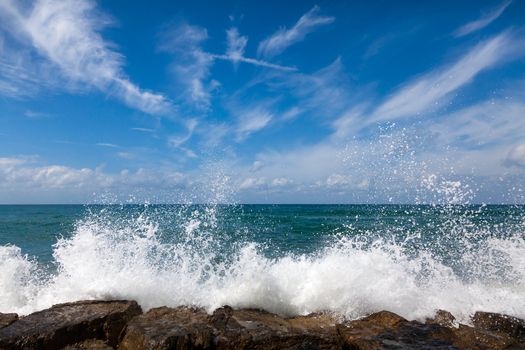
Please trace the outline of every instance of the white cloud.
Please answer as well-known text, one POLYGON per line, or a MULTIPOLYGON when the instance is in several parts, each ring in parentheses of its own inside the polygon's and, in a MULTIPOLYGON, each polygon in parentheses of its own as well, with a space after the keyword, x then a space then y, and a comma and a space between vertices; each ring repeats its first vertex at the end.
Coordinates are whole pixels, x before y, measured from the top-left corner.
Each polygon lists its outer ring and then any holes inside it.
POLYGON ((260 107, 255 107, 254 109, 248 110, 241 113, 236 130, 236 139, 238 143, 244 140, 253 133, 261 130, 268 126, 273 119, 273 114, 264 109, 260 107))
MULTIPOLYGON (((121 193, 126 197, 137 191, 143 191, 146 199, 151 199, 151 188, 167 190, 181 189, 190 185, 190 181, 184 173, 167 169, 157 169, 153 170, 140 168, 136 171, 132 172, 125 169, 116 174, 104 172, 103 167, 91 168, 77 168, 60 165, 42 165, 36 157, 6 157, 0 159, 0 203, 46 202, 50 203, 63 202, 80 202, 101 200, 95 196, 108 192, 116 195, 121 193)), ((130 154, 124 153, 116 156, 127 158, 130 154)))
POLYGON ((278 70, 287 71, 296 71, 298 68, 288 66, 284 66, 276 64, 270 63, 266 61, 245 57, 234 57, 227 55, 218 55, 214 54, 210 56, 216 59, 231 61, 234 63, 241 62, 263 67, 270 68, 278 70))
POLYGON ((517 145, 510 150, 505 160, 505 164, 508 166, 516 166, 525 168, 525 143, 517 145))
POLYGON ((162 34, 161 50, 174 54, 175 61, 173 68, 177 82, 181 84, 183 88, 182 98, 193 104, 198 108, 206 110, 210 108, 211 93, 218 85, 213 81, 208 81, 210 73, 210 69, 213 63, 213 58, 202 49, 202 45, 208 38, 207 30, 204 28, 184 23, 170 28, 162 34))
POLYGON ((103 177, 98 171, 85 168, 76 169, 64 166, 55 165, 47 166, 34 166, 24 158, 0 158, 0 177, 3 181, 0 181, 1 187, 9 189, 13 185, 19 188, 32 187, 43 187, 47 189, 70 187, 81 187, 90 182, 95 182, 98 184, 106 183, 108 179, 103 177))
POLYGON ((160 49, 174 54, 175 61, 173 65, 173 70, 177 79, 184 89, 183 98, 203 110, 208 110, 211 105, 212 92, 220 86, 219 82, 210 78, 210 72, 215 60, 231 61, 236 66, 240 63, 246 63, 262 67, 284 71, 293 71, 297 68, 278 65, 266 61, 245 57, 244 53, 248 38, 240 35, 238 29, 234 27, 227 30, 227 48, 225 54, 216 54, 205 51, 203 46, 209 36, 205 28, 184 23, 169 29, 163 33, 160 49))
POLYGON ((282 116, 284 120, 291 119, 297 115, 307 110, 313 110, 317 112, 325 118, 331 118, 334 112, 339 112, 348 105, 351 100, 348 81, 340 56, 330 64, 310 74, 303 73, 283 74, 275 73, 267 77, 264 81, 273 91, 284 90, 299 101, 297 103, 300 107, 289 109, 290 114, 282 116))
POLYGON ((173 136, 168 139, 168 144, 173 147, 180 147, 188 141, 192 136, 194 131, 198 124, 198 120, 191 118, 193 119, 190 119, 186 120, 186 125, 187 131, 186 135, 182 136, 173 136))
MULTIPOLYGON (((162 95, 143 90, 129 80, 124 72, 124 57, 114 50, 114 45, 108 42, 102 37, 101 32, 110 22, 108 18, 97 11, 94 1, 75 1, 37 0, 31 8, 25 8, 22 2, 6 0, 0 3, 0 15, 4 31, 9 32, 12 38, 23 47, 18 51, 35 50, 45 62, 41 63, 42 59, 28 58, 20 65, 12 65, 13 58, 4 59, 0 72, 3 78, 11 81, 22 88, 35 80, 44 80, 48 76, 52 75, 49 71, 52 67, 57 69, 63 79, 69 84, 68 88, 74 90, 82 90, 84 86, 96 89, 123 101, 127 106, 152 114, 168 113, 171 107, 169 101, 162 95), (31 73, 38 71, 47 72, 40 78, 14 78, 10 70, 31 73)), ((36 84, 47 85, 45 81, 36 84)), ((16 86, 11 93, 16 94, 16 86)), ((18 56, 22 54, 14 52, 18 56)))
POLYGON ((330 174, 326 179, 324 183, 317 183, 320 185, 325 185, 330 188, 352 189, 358 189, 363 190, 368 188, 369 184, 369 180, 367 179, 356 180, 350 175, 334 174, 330 174))
POLYGON ((471 33, 479 30, 487 26, 499 17, 512 2, 512 0, 507 0, 502 2, 499 6, 483 16, 476 20, 468 23, 464 25, 459 28, 454 32, 454 36, 459 37, 467 35, 471 33))
POLYGON ((266 180, 263 178, 253 178, 249 177, 249 178, 244 179, 239 186, 240 190, 245 190, 258 189, 266 185, 266 180))
POLYGON ((240 35, 237 28, 233 27, 227 30, 227 49, 225 55, 209 54, 215 59, 231 61, 236 68, 239 62, 241 62, 263 67, 285 71, 294 71, 297 69, 295 67, 291 67, 274 64, 269 62, 252 58, 246 57, 244 55, 245 48, 248 41, 248 37, 240 35))
POLYGON ((516 47, 516 43, 511 39, 507 33, 503 33, 476 46, 452 65, 446 68, 441 68, 431 72, 409 83, 397 91, 377 108, 368 119, 368 123, 416 116, 420 113, 432 111, 433 107, 452 92, 471 82, 479 73, 490 68, 508 57, 516 47))
POLYGON ((134 127, 135 128, 131 128, 131 130, 147 133, 152 133, 156 130, 150 128, 134 127))
POLYGON ((293 183, 293 180, 283 177, 278 177, 280 178, 275 178, 269 183, 270 187, 283 187, 288 186, 293 183))
POLYGON ((24 114, 27 118, 34 119, 38 119, 51 117, 51 115, 46 113, 33 111, 31 110, 27 110, 24 114))
POLYGON ((264 167, 264 162, 260 161, 261 160, 258 160, 254 161, 250 169, 250 172, 256 172, 260 170, 264 167))
POLYGON ((134 154, 129 152, 118 152, 117 151, 116 156, 123 159, 130 160, 134 158, 135 158, 134 154))
POLYGON ((241 36, 237 28, 233 27, 229 29, 228 28, 227 32, 227 48, 226 55, 230 57, 235 61, 243 57, 246 45, 247 45, 248 39, 246 36, 241 36))
POLYGON ((441 144, 454 144, 459 145, 463 148, 479 148, 493 146, 497 146, 500 144, 513 144, 522 140, 525 133, 525 103, 518 101, 502 99, 500 100, 484 101, 456 111, 441 117, 439 120, 433 122, 427 127, 429 131, 438 133, 441 144))
POLYGON ((258 54, 267 57, 275 56, 283 52, 287 48, 292 45, 303 40, 306 36, 308 34, 321 26, 334 22, 335 18, 327 16, 318 16, 319 6, 314 6, 313 8, 301 17, 293 27, 289 29, 283 28, 279 30, 271 36, 267 38, 259 44, 258 50, 258 54))
POLYGON ((114 148, 118 148, 118 146, 114 144, 110 143, 97 143, 94 145, 102 147, 114 148))
POLYGON ((303 109, 296 106, 293 106, 287 110, 281 115, 281 119, 285 121, 293 120, 294 119, 304 112, 304 110, 303 109))

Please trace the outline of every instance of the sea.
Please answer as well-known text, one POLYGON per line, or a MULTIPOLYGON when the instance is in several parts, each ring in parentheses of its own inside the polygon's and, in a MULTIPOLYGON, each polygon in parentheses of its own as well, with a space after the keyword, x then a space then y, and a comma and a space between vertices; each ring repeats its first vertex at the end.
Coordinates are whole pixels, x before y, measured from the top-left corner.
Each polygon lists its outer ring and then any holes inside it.
POLYGON ((439 309, 449 310, 459 321, 466 322, 475 311, 491 311, 525 318, 525 205, 229 205, 128 205, 107 205, 0 205, 0 312, 14 312, 24 315, 58 303, 87 299, 134 299, 146 310, 154 307, 187 305, 201 307, 210 312, 224 304, 239 308, 259 308, 285 316, 324 312, 332 313, 350 320, 382 310, 389 310, 409 319, 425 320, 439 309))

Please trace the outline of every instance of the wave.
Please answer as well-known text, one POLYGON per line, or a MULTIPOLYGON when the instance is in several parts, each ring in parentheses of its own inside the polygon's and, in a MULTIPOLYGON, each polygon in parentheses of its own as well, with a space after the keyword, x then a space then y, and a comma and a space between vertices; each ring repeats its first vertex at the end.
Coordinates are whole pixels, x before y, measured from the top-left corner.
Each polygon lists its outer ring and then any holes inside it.
POLYGON ((71 237, 60 238, 53 248, 53 268, 49 269, 22 253, 20 247, 0 246, 0 312, 14 312, 26 314, 63 302, 85 299, 135 299, 145 309, 160 306, 196 305, 211 311, 225 304, 235 307, 260 308, 286 316, 328 311, 352 319, 382 310, 389 310, 410 319, 422 319, 433 315, 438 308, 450 311, 461 321, 466 322, 472 313, 479 310, 497 312, 525 318, 525 241, 521 230, 503 236, 485 234, 473 239, 471 234, 463 234, 459 244, 456 226, 450 225, 435 234, 440 236, 439 245, 431 245, 418 234, 409 234, 398 240, 392 234, 352 233, 353 227, 347 227, 345 234, 334 234, 330 241, 313 253, 288 253, 273 257, 269 256, 262 245, 246 239, 234 242, 218 237, 209 229, 217 226, 216 208, 210 207, 203 212, 179 218, 183 229, 176 238, 163 236, 156 221, 144 214, 117 220, 108 214, 90 214, 78 222, 71 237))

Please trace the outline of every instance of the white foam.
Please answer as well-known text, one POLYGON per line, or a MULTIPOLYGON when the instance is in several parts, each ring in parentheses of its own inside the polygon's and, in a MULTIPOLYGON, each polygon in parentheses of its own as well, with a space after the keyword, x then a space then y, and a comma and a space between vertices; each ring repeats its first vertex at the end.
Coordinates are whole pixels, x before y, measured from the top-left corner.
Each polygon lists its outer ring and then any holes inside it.
POLYGON ((428 251, 421 248, 417 254, 407 252, 403 244, 397 244, 380 239, 364 244, 356 239, 341 237, 333 244, 312 255, 289 255, 275 259, 268 259, 254 243, 246 242, 233 249, 229 259, 217 259, 218 244, 204 228, 210 224, 194 214, 185 222, 185 238, 175 243, 162 241, 158 236, 158 226, 142 216, 116 225, 104 217, 93 216, 79 222, 72 238, 59 240, 53 254, 57 272, 46 272, 26 257, 15 246, 0 247, 0 312, 14 312, 25 314, 62 302, 86 299, 135 299, 146 309, 157 306, 198 305, 210 311, 225 304, 235 307, 255 307, 285 315, 294 315, 322 311, 331 311, 350 318, 360 317, 381 310, 390 310, 410 319, 421 319, 433 315, 436 309, 446 309, 465 322, 473 312, 480 310, 504 313, 525 318, 525 241, 520 234, 507 239, 491 238, 465 252, 459 262, 466 267, 461 275, 428 251))

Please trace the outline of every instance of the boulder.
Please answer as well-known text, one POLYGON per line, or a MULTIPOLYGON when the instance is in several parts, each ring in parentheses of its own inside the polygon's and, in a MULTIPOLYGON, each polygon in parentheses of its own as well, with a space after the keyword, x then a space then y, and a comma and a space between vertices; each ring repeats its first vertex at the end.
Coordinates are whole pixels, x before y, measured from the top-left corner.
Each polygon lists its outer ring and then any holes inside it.
POLYGON ((61 350, 113 350, 114 348, 107 345, 104 341, 95 339, 90 339, 75 344, 66 346, 61 350))
POLYGON ((112 347, 116 347, 122 330, 130 319, 143 312, 135 301, 81 301, 72 303, 58 304, 48 309, 33 313, 14 322, 8 326, 0 329, 0 349, 61 349, 66 346, 81 342, 88 339, 97 339, 102 340, 112 347))
POLYGON ((438 324, 442 326, 451 328, 455 326, 455 322, 456 322, 455 318, 450 312, 443 310, 437 310, 435 315, 433 318, 427 319, 425 323, 428 324, 438 324))
POLYGON ((342 348, 335 327, 335 322, 331 317, 320 315, 315 315, 292 318, 287 320, 277 315, 265 311, 248 309, 234 310, 230 307, 226 306, 216 310, 212 315, 208 315, 204 310, 184 307, 170 308, 165 307, 153 309, 146 313, 131 320, 124 331, 122 339, 119 345, 119 350, 131 350, 154 349, 158 350, 179 349, 325 349, 337 349, 342 348))
POLYGON ((449 329, 438 324, 425 324, 413 321, 409 321, 396 314, 386 311, 381 311, 359 320, 347 322, 337 325, 337 330, 345 344, 346 348, 363 350, 374 349, 437 349, 441 350, 450 349, 456 349, 452 344, 450 338, 454 336, 449 329))
POLYGON ((472 318, 472 323, 476 329, 487 331, 511 338, 516 341, 525 342, 525 321, 511 316, 487 312, 476 312, 472 318))
POLYGON ((226 306, 215 311, 210 317, 210 321, 217 333, 216 344, 217 349, 341 349, 341 344, 335 328, 335 322, 331 322, 326 318, 315 315, 286 320, 277 315, 260 310, 235 310, 226 306))
POLYGON ((200 309, 184 307, 171 308, 165 307, 151 309, 151 310, 144 314, 134 318, 129 322, 123 334, 123 338, 119 345, 119 349, 126 350, 153 349, 159 350, 176 349, 208 349, 213 347, 214 336, 212 327, 208 323, 208 316, 206 312, 200 309))
POLYGON ((6 314, 0 313, 0 328, 2 328, 8 326, 14 322, 18 320, 18 315, 15 313, 8 313, 6 314))

